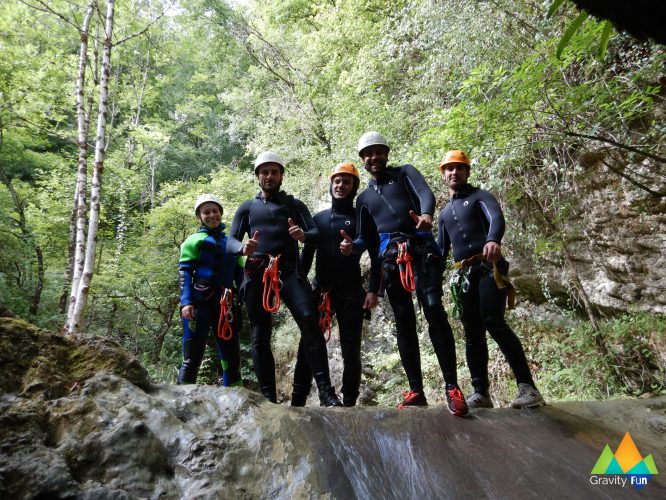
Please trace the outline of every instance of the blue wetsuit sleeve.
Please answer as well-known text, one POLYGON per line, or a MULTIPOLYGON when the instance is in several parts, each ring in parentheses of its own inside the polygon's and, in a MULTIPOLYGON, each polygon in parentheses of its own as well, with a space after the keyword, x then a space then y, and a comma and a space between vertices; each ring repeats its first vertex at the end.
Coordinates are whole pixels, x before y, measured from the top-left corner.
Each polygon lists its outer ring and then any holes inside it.
POLYGON ((490 192, 483 190, 479 190, 478 193, 479 198, 477 202, 479 209, 488 222, 488 230, 486 236, 486 243, 492 241, 501 244, 502 239, 505 231, 505 222, 501 208, 495 197, 490 192))
POLYGON ((249 234, 250 228, 249 219, 250 205, 252 200, 243 203, 239 206, 234 216, 227 242, 226 249, 227 253, 234 255, 238 255, 242 253, 243 245, 242 241, 245 234, 249 234))
POLYGON ((405 181, 409 187, 416 195, 419 199, 421 214, 428 214, 433 216, 435 212, 436 201, 433 193, 422 174, 412 165, 407 164, 402 167, 405 174, 405 181))
POLYGON ((200 252, 199 248, 201 243, 207 236, 207 232, 197 232, 186 239, 182 244, 180 249, 179 268, 180 302, 181 308, 187 305, 192 305, 192 290, 193 276, 196 263, 199 258, 200 252))
POLYGON ((192 297, 192 288, 194 264, 195 261, 181 261, 179 265, 180 302, 180 307, 182 307, 193 304, 192 297))

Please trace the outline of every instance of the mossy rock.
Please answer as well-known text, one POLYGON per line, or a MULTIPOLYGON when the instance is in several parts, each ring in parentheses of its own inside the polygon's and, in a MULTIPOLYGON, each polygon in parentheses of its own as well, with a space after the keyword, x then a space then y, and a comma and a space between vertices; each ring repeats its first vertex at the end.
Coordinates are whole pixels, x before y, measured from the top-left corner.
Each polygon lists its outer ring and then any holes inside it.
POLYGON ((0 323, 0 391, 7 393, 19 393, 40 396, 50 399, 61 397, 78 387, 82 386, 85 381, 101 371, 111 372, 126 379, 144 390, 150 389, 151 383, 147 372, 138 361, 113 340, 82 335, 68 337, 63 335, 41 330, 21 319, 2 317, 0 323))

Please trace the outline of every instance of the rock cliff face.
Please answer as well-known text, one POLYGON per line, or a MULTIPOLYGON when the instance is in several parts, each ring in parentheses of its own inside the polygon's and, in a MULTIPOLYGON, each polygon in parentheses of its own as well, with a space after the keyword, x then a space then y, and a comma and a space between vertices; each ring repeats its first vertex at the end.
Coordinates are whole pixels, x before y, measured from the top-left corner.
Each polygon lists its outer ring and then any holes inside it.
MULTIPOLYGON (((583 283, 592 301, 602 307, 619 310, 641 310, 666 314, 666 198, 656 198, 637 190, 625 180, 608 174, 598 168, 591 173, 599 180, 595 190, 585 190, 586 194, 580 200, 581 223, 585 241, 581 241, 574 247, 582 262, 586 263, 583 275, 583 283)), ((661 192, 666 192, 666 177, 656 189, 661 192)))
MULTIPOLYGON (((583 287, 593 305, 603 311, 642 311, 666 314, 666 197, 652 195, 604 167, 604 154, 591 153, 583 156, 584 171, 578 177, 574 204, 567 209, 568 216, 565 223, 567 244, 583 287)), ((519 294, 529 301, 540 302, 545 300, 542 283, 546 284, 551 296, 566 299, 573 289, 570 270, 560 262, 547 255, 541 257, 541 262, 536 266, 534 253, 518 254, 514 256, 512 271, 519 294)), ((639 175, 632 174, 648 184, 654 193, 666 193, 666 177, 652 175, 640 177, 641 169, 634 166, 639 175), (645 178, 653 179, 649 184, 645 178)), ((531 217, 528 213, 519 209, 517 216, 521 219, 531 217)))
POLYGON ((68 338, 42 332, 19 320, 0 318, 0 380, 0 498, 19 498, 350 498, 575 497, 606 498, 621 494, 623 498, 665 498, 666 479, 653 475, 643 491, 591 484, 590 471, 607 443, 615 450, 625 432, 629 431, 643 456, 652 453, 657 468, 663 470, 666 456, 666 398, 596 403, 564 403, 532 411, 480 410, 467 419, 453 418, 441 405, 413 411, 374 407, 328 410, 315 407, 295 408, 267 403, 259 395, 240 388, 152 385, 143 369, 115 343, 86 337, 68 338))

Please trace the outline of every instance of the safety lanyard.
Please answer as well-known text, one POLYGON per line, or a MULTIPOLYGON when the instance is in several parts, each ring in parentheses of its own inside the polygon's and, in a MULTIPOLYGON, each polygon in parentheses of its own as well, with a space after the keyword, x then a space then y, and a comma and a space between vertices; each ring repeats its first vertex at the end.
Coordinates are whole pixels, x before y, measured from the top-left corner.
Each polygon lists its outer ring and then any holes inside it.
POLYGON ((408 250, 408 241, 401 241, 397 243, 398 245, 398 255, 396 261, 399 267, 400 278, 403 288, 409 293, 414 292, 416 288, 413 269, 412 257, 408 250))
MULTIPOLYGON (((460 319, 462 315, 462 294, 467 293, 470 285, 469 276, 472 266, 483 261, 483 254, 480 253, 458 262, 454 262, 454 268, 457 270, 452 277, 450 281, 450 288, 454 305, 453 314, 453 318, 460 319)), ((515 308, 515 288, 508 276, 501 274, 498 268, 497 263, 493 263, 493 277, 497 287, 500 290, 507 288, 507 306, 509 310, 515 308)))
POLYGON ((263 290, 263 305, 265 312, 274 313, 278 311, 280 307, 280 290, 281 286, 279 266, 279 259, 281 255, 274 256, 269 254, 269 263, 264 271, 263 278, 264 289, 263 290))
POLYGON ((327 291, 322 291, 318 307, 319 317, 319 325, 321 330, 325 337, 326 342, 330 341, 331 334, 332 312, 330 297, 330 287, 327 291))
POLYGON ((225 288, 220 299, 220 317, 219 317, 217 334, 220 339, 227 341, 231 339, 233 332, 232 325, 234 317, 232 305, 233 305, 233 292, 230 288, 225 288))

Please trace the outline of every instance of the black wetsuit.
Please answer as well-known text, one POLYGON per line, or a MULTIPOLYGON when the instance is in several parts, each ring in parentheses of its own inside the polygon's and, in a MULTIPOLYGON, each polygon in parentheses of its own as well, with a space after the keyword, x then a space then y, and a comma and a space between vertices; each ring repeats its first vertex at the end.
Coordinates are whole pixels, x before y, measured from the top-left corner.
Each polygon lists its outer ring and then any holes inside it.
MULTIPOLYGON (((493 265, 480 259, 472 265, 468 275, 469 289, 462 296, 462 321, 466 339, 466 356, 475 392, 487 395, 489 387, 488 370, 488 354, 485 331, 487 330, 500 347, 515 375, 517 383, 527 383, 535 387, 520 340, 504 320, 507 289, 499 289, 493 276, 493 265)), ((441 212, 438 219, 438 243, 446 259, 452 245, 454 261, 459 262, 482 253, 486 243, 492 241, 501 244, 505 228, 503 213, 497 201, 490 192, 464 184, 441 212)), ((508 274, 509 264, 503 257, 496 263, 501 274, 508 274)))
MULTIPOLYGON (((364 314, 363 305, 365 293, 361 283, 360 254, 344 256, 340 253, 341 229, 352 237, 356 234, 356 217, 353 204, 354 194, 351 194, 343 200, 332 198, 332 208, 317 213, 314 217, 319 233, 318 244, 306 244, 301 254, 301 263, 305 273, 309 272, 316 251, 315 279, 313 283, 316 300, 320 297, 322 292, 329 292, 332 309, 337 318, 344 369, 342 383, 343 402, 345 406, 354 406, 358 397, 361 377, 361 342, 363 318, 364 314)), ((294 374, 294 393, 292 397, 292 403, 304 404, 311 387, 312 376, 310 368, 306 361, 301 342, 294 374)))
POLYGON ((235 214, 227 243, 227 252, 241 255, 243 246, 242 240, 245 234, 250 236, 259 231, 257 250, 246 261, 245 274, 240 293, 246 304, 251 326, 251 338, 253 363, 262 394, 271 401, 276 402, 275 365, 271 348, 272 316, 263 308, 263 274, 268 262, 268 255, 280 255, 279 266, 282 285, 280 292, 281 299, 288 307, 301 332, 301 337, 305 344, 307 360, 312 368, 320 392, 330 390, 330 381, 326 345, 319 329, 316 311, 310 287, 306 279, 299 271, 298 242, 289 235, 288 218, 292 219, 303 231, 307 242, 316 242, 318 231, 307 207, 299 200, 281 191, 271 195, 266 200, 259 194, 254 198, 241 204, 235 214))
POLYGON ((423 391, 419 343, 416 328, 416 319, 412 296, 402 287, 399 271, 395 264, 395 240, 408 239, 411 247, 417 295, 429 326, 429 334, 447 385, 457 383, 455 345, 452 331, 442 304, 443 259, 431 233, 417 232, 415 223, 409 215, 411 209, 417 214, 434 214, 435 198, 422 175, 411 164, 395 168, 388 168, 375 179, 371 180, 368 187, 359 196, 356 203, 359 226, 355 246, 362 243, 366 244, 371 260, 371 277, 368 291, 378 293, 385 287, 395 316, 398 350, 412 391, 423 391))

